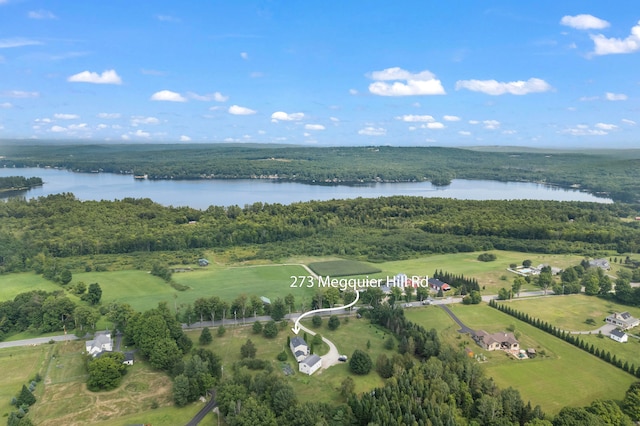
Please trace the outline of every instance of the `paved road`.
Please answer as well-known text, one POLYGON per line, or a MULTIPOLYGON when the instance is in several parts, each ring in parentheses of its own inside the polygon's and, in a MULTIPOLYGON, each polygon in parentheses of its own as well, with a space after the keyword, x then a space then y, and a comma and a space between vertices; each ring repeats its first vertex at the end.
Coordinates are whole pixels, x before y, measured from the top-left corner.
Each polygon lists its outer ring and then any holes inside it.
POLYGON ((215 398, 215 390, 213 390, 211 398, 205 405, 185 426, 197 426, 204 418, 208 414, 217 406, 217 402, 215 398))
POLYGON ((474 334, 474 330, 473 330, 467 326, 450 310, 448 306, 447 306, 443 304, 439 306, 447 312, 452 319, 461 327, 458 331, 460 333, 465 334, 469 333, 472 337, 474 334))
POLYGON ((57 342, 62 341, 69 341, 76 340, 79 338, 72 334, 66 334, 68 335, 63 335, 43 337, 28 339, 5 342, 0 342, 0 349, 12 347, 27 346, 32 346, 49 343, 52 340, 57 342))

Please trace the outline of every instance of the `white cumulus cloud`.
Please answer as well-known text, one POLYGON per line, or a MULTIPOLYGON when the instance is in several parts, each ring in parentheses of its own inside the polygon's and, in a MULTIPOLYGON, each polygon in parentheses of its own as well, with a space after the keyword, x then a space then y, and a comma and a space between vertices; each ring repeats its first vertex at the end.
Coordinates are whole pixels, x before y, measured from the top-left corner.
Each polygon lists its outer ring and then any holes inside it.
POLYGON ((51 133, 52 132, 57 133, 62 133, 67 131, 68 130, 64 127, 57 125, 55 125, 50 128, 51 133))
POLYGON ((382 136, 386 135, 386 129, 379 127, 368 126, 358 131, 358 134, 362 135, 371 136, 382 136))
POLYGON ((180 136, 180 141, 183 142, 188 142, 192 140, 189 136, 183 135, 180 136))
POLYGON ((582 30, 595 29, 603 29, 609 27, 610 23, 606 21, 589 14, 581 14, 573 16, 567 15, 562 18, 560 22, 563 25, 582 30))
POLYGON ((247 52, 241 52, 240 55, 242 59, 247 60, 248 60, 249 57, 247 52))
POLYGON ((552 86, 542 79, 535 78, 531 78, 526 81, 500 82, 493 80, 460 80, 456 82, 456 90, 465 89, 496 96, 505 94, 522 95, 531 93, 544 92, 551 90, 552 86))
POLYGON ((423 126, 426 127, 428 129, 441 129, 445 128, 444 124, 439 122, 430 122, 423 126))
POLYGON ((122 84, 122 80, 118 75, 115 70, 111 69, 112 70, 107 70, 99 74, 95 72, 85 71, 73 75, 68 78, 67 81, 72 82, 79 82, 97 84, 113 84, 118 85, 122 84))
POLYGON ((288 113, 281 111, 276 111, 278 112, 274 112, 271 116, 271 121, 273 122, 284 121, 298 121, 303 119, 305 114, 300 112, 296 113, 288 113))
POLYGON ((251 115, 256 114, 256 111, 249 108, 236 105, 231 105, 233 106, 229 107, 228 112, 233 115, 251 115))
POLYGON ((404 116, 399 116, 395 119, 400 120, 406 122, 431 122, 435 121, 434 117, 430 115, 402 115, 404 116))
POLYGON ((499 121, 495 120, 485 120, 483 121, 484 127, 485 129, 494 130, 498 129, 499 128, 501 124, 499 121))
POLYGON ((459 131, 458 134, 460 134, 462 136, 470 136, 471 134, 471 132, 467 131, 459 131))
POLYGON ((325 126, 320 124, 306 124, 305 127, 305 129, 310 130, 325 130, 325 126))
POLYGON ((407 96, 430 95, 442 95, 446 93, 440 81, 436 78, 434 74, 427 70, 416 73, 412 73, 398 67, 393 67, 378 71, 371 72, 367 76, 376 82, 369 84, 369 89, 370 93, 381 96, 407 96), (387 83, 392 80, 394 83, 387 83))
POLYGON ((75 114, 56 113, 55 115, 54 113, 54 118, 64 120, 72 120, 80 118, 79 115, 75 114))
POLYGON ((448 121, 453 122, 460 121, 461 119, 460 117, 451 115, 444 115, 443 118, 444 121, 448 121))
POLYGON ((618 128, 618 126, 613 124, 603 123, 596 123, 594 127, 595 127, 602 130, 614 130, 618 128))
POLYGON ((13 107, 13 105, 12 104, 8 102, 3 102, 5 103, 0 103, 0 108, 3 109, 9 109, 13 107))
POLYGON ((156 124, 160 124, 160 120, 158 118, 150 116, 149 117, 143 116, 132 116, 130 122, 132 126, 136 127, 140 125, 156 124))
POLYGON ((154 93, 150 98, 151 100, 156 101, 182 102, 186 102, 188 100, 179 93, 168 90, 162 90, 154 93))
POLYGON ((608 38, 602 34, 590 35, 591 38, 594 43, 594 55, 623 54, 632 53, 640 50, 640 20, 631 30, 631 34, 624 39, 616 38, 608 38))
POLYGON ((636 124, 636 122, 634 120, 626 119, 622 119, 621 121, 625 124, 633 126, 637 125, 636 124))
POLYGON ((627 95, 623 94, 619 94, 608 92, 605 95, 606 100, 611 101, 620 101, 627 100, 627 95))

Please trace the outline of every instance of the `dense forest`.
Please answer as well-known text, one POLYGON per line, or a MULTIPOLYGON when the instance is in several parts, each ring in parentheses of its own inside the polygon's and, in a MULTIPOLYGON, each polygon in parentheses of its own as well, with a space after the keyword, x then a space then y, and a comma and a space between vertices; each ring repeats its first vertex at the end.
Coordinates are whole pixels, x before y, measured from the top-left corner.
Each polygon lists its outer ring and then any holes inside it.
POLYGON ((38 177, 33 177, 27 178, 20 176, 11 176, 7 177, 0 177, 0 192, 15 191, 23 190, 31 188, 37 186, 41 186, 43 183, 42 179, 38 177))
POLYGON ((620 253, 640 251, 640 221, 634 220, 635 210, 624 204, 540 201, 474 201, 401 196, 375 199, 316 201, 288 205, 256 203, 245 207, 211 207, 204 211, 183 207, 178 208, 161 206, 148 199, 126 199, 115 201, 79 201, 71 194, 59 194, 32 200, 12 199, 0 204, 0 271, 42 270, 50 260, 86 255, 221 249, 239 246, 251 247, 248 257, 278 260, 295 254, 316 255, 337 255, 374 261, 409 258, 425 254, 482 251, 496 249, 546 253, 572 253, 595 255, 605 250, 616 250, 620 253))
POLYGON ((421 147, 300 147, 296 146, 209 144, 63 145, 50 143, 41 145, 7 144, 0 148, 0 167, 24 167, 47 166, 85 172, 104 172, 147 176, 153 179, 271 178, 319 184, 346 183, 360 184, 377 182, 428 181, 438 185, 447 185, 452 178, 544 183, 566 187, 581 188, 597 195, 608 197, 620 202, 637 203, 640 199, 640 151, 545 152, 525 149, 492 152, 453 148, 421 147))

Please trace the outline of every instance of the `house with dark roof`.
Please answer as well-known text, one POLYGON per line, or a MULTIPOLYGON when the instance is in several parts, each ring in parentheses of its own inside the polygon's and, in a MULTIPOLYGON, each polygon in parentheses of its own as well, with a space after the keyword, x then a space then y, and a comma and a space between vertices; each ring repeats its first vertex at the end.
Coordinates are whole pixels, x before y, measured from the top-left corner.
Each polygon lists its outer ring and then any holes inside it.
POLYGON ((443 282, 438 279, 433 278, 429 278, 428 281, 430 288, 437 292, 441 290, 444 292, 450 290, 451 288, 449 284, 443 282))
POLYGON ((484 349, 490 351, 498 350, 513 351, 520 351, 519 343, 513 333, 498 333, 490 334, 483 330, 479 330, 474 332, 473 338, 476 343, 484 349))
POLYGON ((606 317, 605 320, 606 322, 614 325, 622 330, 627 330, 640 325, 640 319, 635 318, 631 316, 630 312, 623 312, 621 313, 614 313, 606 317))
POLYGON ((322 366, 322 361, 321 357, 315 354, 312 354, 299 363, 299 371, 306 374, 311 375, 316 371, 322 366))
POLYGON ((623 343, 627 342, 628 340, 628 336, 624 331, 617 329, 613 329, 610 334, 610 338, 618 342, 623 343))
POLYGON ((307 344, 304 339, 298 336, 294 336, 294 337, 290 339, 290 349, 296 360, 299 363, 306 359, 309 355, 309 348, 307 344))

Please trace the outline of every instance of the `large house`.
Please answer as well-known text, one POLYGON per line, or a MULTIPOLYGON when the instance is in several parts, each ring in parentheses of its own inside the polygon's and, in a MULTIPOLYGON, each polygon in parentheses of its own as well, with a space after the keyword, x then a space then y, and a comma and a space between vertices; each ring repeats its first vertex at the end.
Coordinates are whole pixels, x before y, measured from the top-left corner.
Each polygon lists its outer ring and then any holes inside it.
POLYGON ((320 356, 314 354, 309 356, 301 362, 299 364, 299 371, 306 374, 311 375, 322 366, 322 360, 320 356))
POLYGON ((613 329, 610 334, 610 338, 618 342, 623 343, 627 342, 628 340, 628 336, 624 331, 617 329, 613 329))
POLYGON ((112 342, 111 335, 109 331, 102 332, 97 332, 92 340, 87 341, 85 345, 87 353, 95 357, 100 353, 106 351, 112 351, 113 344, 112 342))
POLYGON ((621 313, 614 313, 606 317, 605 321, 616 326, 622 330, 627 330, 640 325, 640 320, 631 316, 629 312, 623 312, 621 313))
POLYGON ((483 330, 479 330, 474 333, 473 339, 477 342, 476 343, 484 349, 490 351, 496 350, 519 351, 519 343, 513 333, 498 333, 490 334, 483 330))
POLYGON ((304 360, 309 356, 309 348, 307 344, 304 339, 298 336, 296 336, 290 339, 290 349, 296 360, 299 363, 304 360))

